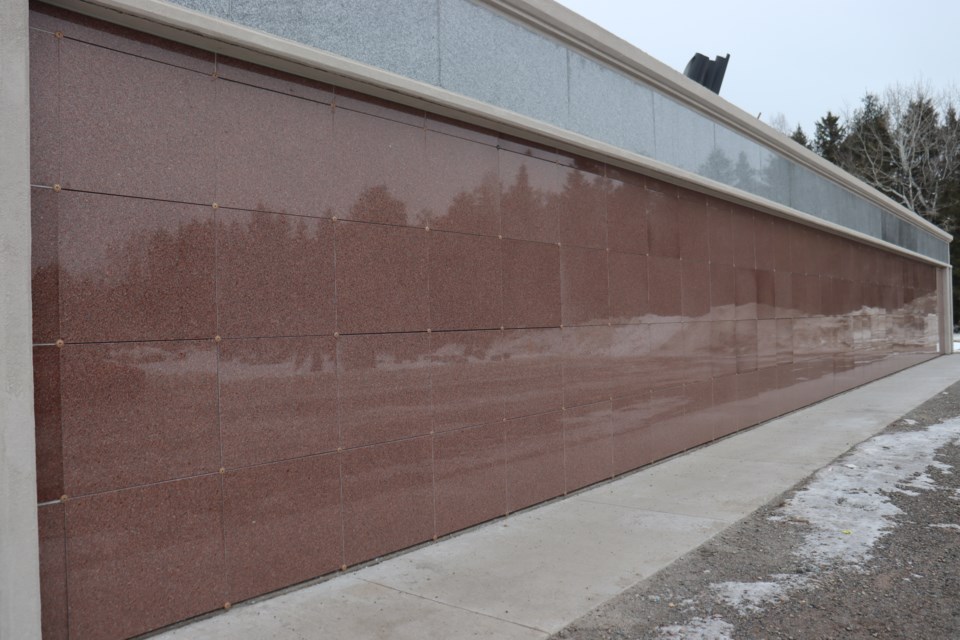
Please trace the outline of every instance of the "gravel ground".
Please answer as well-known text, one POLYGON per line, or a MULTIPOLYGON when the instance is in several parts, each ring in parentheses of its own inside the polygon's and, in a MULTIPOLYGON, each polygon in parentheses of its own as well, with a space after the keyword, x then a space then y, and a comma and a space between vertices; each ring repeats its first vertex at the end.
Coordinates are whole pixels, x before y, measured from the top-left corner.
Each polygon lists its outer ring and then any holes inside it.
POLYGON ((958 382, 778 498, 673 564, 568 626, 553 638, 592 640, 683 638, 693 640, 792 638, 797 640, 895 638, 943 640, 960 638, 960 386, 958 382))

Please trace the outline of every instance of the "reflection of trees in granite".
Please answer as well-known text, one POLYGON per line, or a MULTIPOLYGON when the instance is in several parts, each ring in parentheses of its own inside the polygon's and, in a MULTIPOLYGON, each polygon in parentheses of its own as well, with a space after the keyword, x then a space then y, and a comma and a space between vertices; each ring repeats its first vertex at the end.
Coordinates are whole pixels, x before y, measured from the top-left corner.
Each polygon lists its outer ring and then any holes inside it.
POLYGON ((357 199, 349 208, 349 219, 364 220, 367 212, 376 211, 379 222, 396 225, 408 225, 406 203, 390 195, 389 188, 385 185, 376 185, 362 190, 357 199))
POLYGON ((78 232, 87 243, 62 249, 60 270, 61 290, 75 316, 65 316, 72 335, 66 337, 100 341, 140 338, 168 338, 173 336, 158 334, 176 330, 177 337, 196 337, 209 334, 213 327, 205 326, 206 319, 189 313, 199 308, 195 296, 210 295, 209 310, 213 309, 213 248, 212 219, 197 220, 197 216, 174 213, 148 220, 132 215, 117 226, 115 217, 101 215, 77 217, 60 232, 78 232), (137 333, 145 326, 150 336, 137 333))
POLYGON ((763 197, 782 202, 789 198, 789 180, 790 162, 776 154, 769 154, 765 162, 761 161, 759 167, 753 165, 746 153, 742 151, 738 153, 735 161, 722 150, 716 147, 697 171, 700 175, 763 197))
POLYGON ((741 150, 735 163, 720 148, 715 148, 697 171, 703 176, 754 194, 762 195, 761 183, 757 178, 758 172, 750 163, 747 154, 741 150))
POLYGON ((526 164, 521 164, 517 172, 514 183, 501 192, 501 210, 505 216, 515 211, 522 211, 535 215, 530 216, 539 219, 534 213, 544 211, 547 207, 548 194, 532 186, 530 180, 526 164))
POLYGON ((444 212, 427 211, 424 215, 425 219, 430 221, 431 225, 442 229, 459 227, 473 229, 480 226, 480 222, 489 211, 499 211, 499 184, 498 177, 491 171, 482 176, 480 184, 471 190, 461 190, 452 197, 444 212))

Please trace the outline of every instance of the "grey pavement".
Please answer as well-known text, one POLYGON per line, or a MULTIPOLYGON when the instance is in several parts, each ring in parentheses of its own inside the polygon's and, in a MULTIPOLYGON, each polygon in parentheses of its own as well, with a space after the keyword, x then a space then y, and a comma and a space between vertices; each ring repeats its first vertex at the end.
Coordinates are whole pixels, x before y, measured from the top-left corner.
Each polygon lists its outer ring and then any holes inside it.
POLYGON ((867 438, 960 379, 960 356, 944 356, 578 494, 483 525, 464 533, 326 581, 246 604, 159 634, 163 640, 417 639, 457 640, 463 638, 525 639, 546 637, 622 591, 657 572, 867 438))

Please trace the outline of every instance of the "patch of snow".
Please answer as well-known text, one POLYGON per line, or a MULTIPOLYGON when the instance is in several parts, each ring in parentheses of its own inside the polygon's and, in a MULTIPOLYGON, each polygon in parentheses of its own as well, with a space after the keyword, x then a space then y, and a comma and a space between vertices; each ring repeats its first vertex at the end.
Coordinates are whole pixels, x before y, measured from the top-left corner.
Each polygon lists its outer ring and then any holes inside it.
POLYGON ((732 634, 734 626, 718 617, 705 618, 695 617, 683 625, 674 625, 658 628, 658 638, 669 639, 696 640, 733 640, 732 634))
POLYGON ((929 467, 942 468, 946 466, 934 460, 936 451, 948 443, 960 439, 960 418, 917 431, 882 434, 863 442, 843 458, 842 463, 818 471, 807 487, 800 491, 779 510, 777 519, 806 520, 812 528, 797 553, 804 558, 821 564, 840 563, 856 565, 870 558, 870 550, 894 523, 892 519, 902 511, 889 501, 888 493, 897 492, 913 495, 934 488, 935 484, 926 472, 929 467))
POLYGON ((911 419, 903 419, 903 421, 906 425, 911 426, 916 425, 918 421, 911 419))
POLYGON ((799 576, 779 576, 780 580, 772 581, 744 582, 731 582, 715 583, 711 585, 711 589, 715 592, 719 601, 736 609, 739 614, 743 615, 753 612, 759 612, 763 610, 763 605, 780 603, 787 599, 787 591, 802 585, 806 580, 799 576))
MULTIPOLYGON (((834 465, 822 469, 769 519, 776 521, 801 524, 811 527, 796 554, 819 567, 857 568, 871 556, 871 548, 897 523, 893 518, 903 512, 890 501, 889 494, 897 492, 912 496, 937 487, 927 471, 931 467, 947 473, 952 467, 936 460, 936 452, 948 443, 960 443, 960 417, 919 431, 887 433, 876 436, 860 444, 834 465)), ((734 608, 741 615, 762 610, 763 605, 779 603, 786 599, 790 591, 813 586, 816 582, 807 577, 793 574, 775 574, 767 581, 714 583, 710 585, 718 601, 734 608)), ((659 638, 681 638, 689 640, 730 640, 734 627, 718 616, 709 618, 695 617, 686 624, 658 628, 659 638)), ((960 530, 960 524, 934 524, 929 526, 960 530)), ((960 500, 960 489, 956 489, 955 497, 960 500)))

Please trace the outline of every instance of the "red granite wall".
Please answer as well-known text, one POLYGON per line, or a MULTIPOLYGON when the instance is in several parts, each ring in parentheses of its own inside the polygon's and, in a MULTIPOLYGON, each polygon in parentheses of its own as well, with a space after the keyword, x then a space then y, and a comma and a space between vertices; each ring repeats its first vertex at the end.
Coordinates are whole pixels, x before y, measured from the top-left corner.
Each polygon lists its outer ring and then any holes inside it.
POLYGON ((46 638, 116 638, 137 634, 453 532, 622 473, 932 357, 936 350, 936 274, 932 267, 598 163, 37 6, 32 16, 34 325, 44 630, 46 638))

